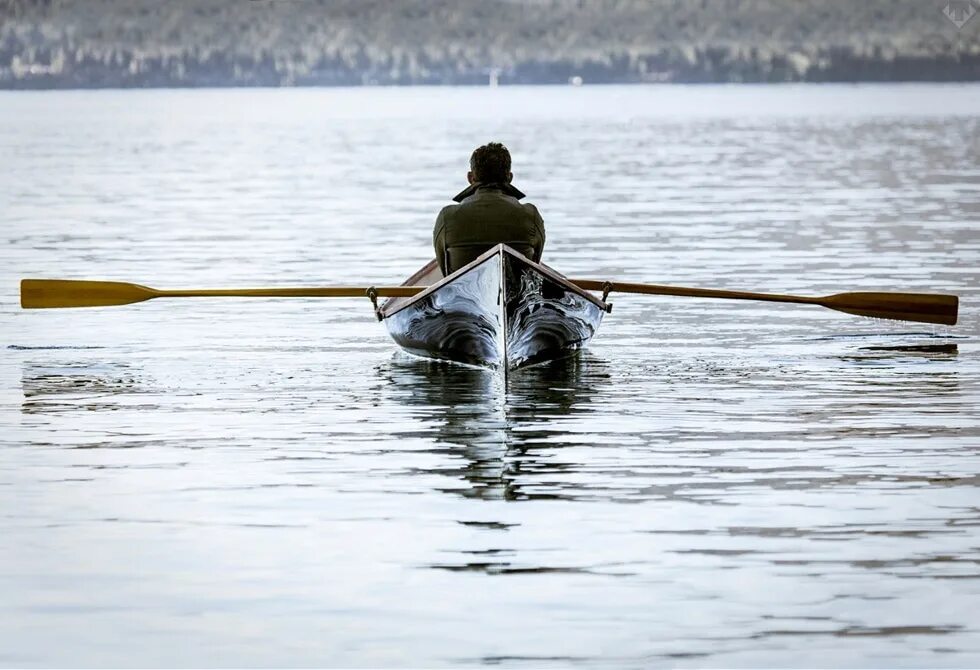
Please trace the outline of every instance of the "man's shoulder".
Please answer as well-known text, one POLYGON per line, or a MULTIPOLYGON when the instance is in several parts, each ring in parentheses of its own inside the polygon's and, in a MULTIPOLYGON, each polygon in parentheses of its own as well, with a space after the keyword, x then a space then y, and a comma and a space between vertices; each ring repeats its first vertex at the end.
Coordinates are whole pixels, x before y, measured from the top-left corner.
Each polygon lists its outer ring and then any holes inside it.
POLYGON ((459 208, 459 204, 451 204, 443 207, 438 214, 436 218, 434 232, 435 236, 439 234, 441 230, 454 212, 459 208))
POLYGON ((521 206, 531 213, 536 216, 540 216, 539 210, 534 204, 530 203, 521 203, 521 206))
POLYGON ((527 211, 536 225, 543 228, 543 220, 541 215, 539 211, 535 205, 531 203, 522 203, 522 207, 527 211))
MULTIPOLYGON (((436 219, 438 227, 458 212, 462 212, 477 211, 473 208, 483 209, 489 203, 484 199, 467 199, 462 202, 446 205, 439 212, 436 219)), ((519 203, 513 198, 508 197, 504 199, 510 201, 507 207, 515 207, 524 212, 537 222, 541 222, 541 216, 537 207, 531 203, 519 203)), ((499 204, 492 204, 491 207, 499 207, 499 204)), ((501 210, 502 214, 507 210, 501 210)))
POLYGON ((437 216, 437 221, 442 221, 454 213, 460 208, 460 204, 450 204, 442 207, 437 216))

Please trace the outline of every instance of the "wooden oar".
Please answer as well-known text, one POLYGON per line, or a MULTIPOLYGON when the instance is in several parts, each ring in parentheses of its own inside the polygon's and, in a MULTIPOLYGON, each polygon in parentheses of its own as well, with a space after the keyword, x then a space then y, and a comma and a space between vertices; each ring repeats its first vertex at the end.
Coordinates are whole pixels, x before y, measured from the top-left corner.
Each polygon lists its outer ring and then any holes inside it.
POLYGON ((155 298, 192 297, 369 297, 369 290, 377 297, 402 297, 414 295, 425 288, 417 286, 343 286, 312 288, 289 288, 160 290, 132 283, 108 281, 25 279, 21 281, 21 307, 26 308, 62 308, 107 306, 131 304, 155 298))
POLYGON ((814 297, 681 287, 638 283, 607 282, 598 280, 570 279, 570 281, 585 290, 658 295, 749 300, 817 305, 852 314, 869 317, 949 325, 956 324, 958 316, 958 299, 956 295, 934 294, 878 292, 850 292, 821 297, 814 297))
MULTIPOLYGON (((67 280, 25 279, 21 281, 21 305, 25 308, 55 308, 124 305, 162 297, 364 297, 373 292, 376 297, 408 297, 426 289, 422 286, 351 286, 295 288, 159 290, 136 284, 116 282, 67 280)), ((673 296, 737 299, 817 305, 861 316, 950 325, 957 323, 958 299, 955 295, 933 294, 865 292, 841 293, 823 297, 813 297, 680 287, 637 283, 615 283, 598 280, 570 279, 574 284, 586 290, 673 296)))

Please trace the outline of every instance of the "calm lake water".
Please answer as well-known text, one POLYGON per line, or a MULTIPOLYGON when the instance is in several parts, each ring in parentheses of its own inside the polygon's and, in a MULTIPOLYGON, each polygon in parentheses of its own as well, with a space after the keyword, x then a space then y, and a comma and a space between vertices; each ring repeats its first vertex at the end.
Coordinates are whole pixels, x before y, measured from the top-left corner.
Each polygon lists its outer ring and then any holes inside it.
POLYGON ((0 666, 502 666, 506 667, 979 666, 980 647, 980 85, 255 90, 0 93, 0 666), (614 307, 589 351, 576 360, 519 371, 504 387, 492 373, 413 359, 397 352, 365 300, 159 300, 127 307, 21 312, 16 281, 23 277, 118 279, 167 288, 397 283, 429 259, 433 216, 462 186, 470 150, 488 140, 503 140, 515 154, 515 181, 541 209, 549 232, 545 260, 568 275, 804 294, 860 290, 951 292, 962 296, 960 325, 951 328, 864 319, 804 306, 613 295, 614 307))

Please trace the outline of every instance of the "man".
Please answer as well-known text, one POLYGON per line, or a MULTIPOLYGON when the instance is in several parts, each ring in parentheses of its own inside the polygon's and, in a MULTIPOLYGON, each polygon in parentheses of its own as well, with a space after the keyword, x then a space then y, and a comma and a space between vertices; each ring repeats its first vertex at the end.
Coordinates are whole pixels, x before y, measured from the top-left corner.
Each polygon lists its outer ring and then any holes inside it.
POLYGON ((518 203, 525 195, 512 185, 511 157, 506 147, 499 143, 490 143, 475 149, 470 160, 470 170, 467 174, 469 186, 453 198, 458 204, 443 208, 437 218, 433 236, 436 257, 445 276, 457 270, 497 244, 504 243, 537 262, 541 259, 545 238, 543 220, 534 205, 518 203))

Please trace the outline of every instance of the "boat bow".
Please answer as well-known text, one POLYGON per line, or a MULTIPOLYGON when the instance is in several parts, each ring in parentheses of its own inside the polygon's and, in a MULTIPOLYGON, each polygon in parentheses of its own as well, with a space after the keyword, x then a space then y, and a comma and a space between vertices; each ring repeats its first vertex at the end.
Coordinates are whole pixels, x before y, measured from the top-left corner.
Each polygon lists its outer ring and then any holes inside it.
POLYGON ((380 312, 393 339, 406 351, 419 356, 507 370, 570 355, 584 347, 595 333, 608 306, 601 300, 572 284, 554 270, 530 260, 506 245, 498 245, 448 277, 442 278, 434 260, 408 279, 407 284, 428 284, 428 288, 412 297, 391 299, 383 305, 380 312))

